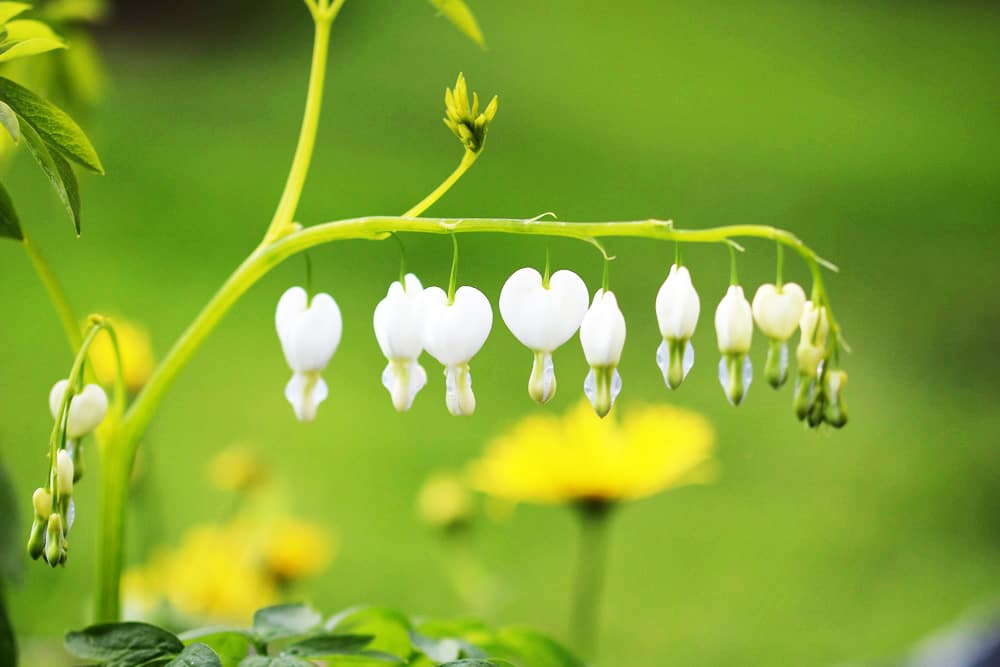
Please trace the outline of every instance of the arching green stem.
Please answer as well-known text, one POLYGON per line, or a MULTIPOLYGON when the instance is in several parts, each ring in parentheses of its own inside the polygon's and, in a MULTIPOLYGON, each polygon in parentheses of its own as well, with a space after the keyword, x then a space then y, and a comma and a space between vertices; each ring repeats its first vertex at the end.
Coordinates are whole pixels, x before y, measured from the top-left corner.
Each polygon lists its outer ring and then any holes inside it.
POLYGON ((79 349, 82 343, 82 336, 80 324, 61 285, 55 275, 35 244, 30 240, 28 236, 24 234, 22 242, 23 246, 31 261, 33 266, 41 281, 55 310, 71 348, 75 352, 79 349))
POLYGON ((402 215, 407 218, 418 217, 440 199, 465 173, 475 162, 480 153, 469 150, 466 150, 457 168, 436 188, 422 200, 416 204, 402 215))

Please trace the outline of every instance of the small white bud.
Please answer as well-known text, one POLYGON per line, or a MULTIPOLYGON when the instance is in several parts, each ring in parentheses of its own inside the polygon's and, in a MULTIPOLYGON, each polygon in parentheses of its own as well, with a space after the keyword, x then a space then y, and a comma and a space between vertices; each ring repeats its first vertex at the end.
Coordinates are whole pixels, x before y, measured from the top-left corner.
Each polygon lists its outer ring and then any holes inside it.
POLYGON ((700 299, 693 285, 689 270, 674 263, 667 278, 661 286, 656 297, 655 308, 660 331, 664 340, 688 340, 693 336, 700 313, 700 299))
POLYGON ((51 493, 43 488, 37 488, 33 494, 32 499, 32 504, 36 518, 43 520, 47 520, 52 511, 52 498, 51 493))
POLYGON ((64 449, 60 449, 57 454, 56 475, 56 488, 60 496, 65 497, 71 496, 73 491, 74 467, 70 453, 64 449))
POLYGON ((734 354, 744 354, 748 352, 752 343, 753 321, 751 307, 744 295, 743 288, 737 285, 732 285, 728 289, 726 294, 716 309, 715 320, 718 346, 721 353, 725 355, 734 354))

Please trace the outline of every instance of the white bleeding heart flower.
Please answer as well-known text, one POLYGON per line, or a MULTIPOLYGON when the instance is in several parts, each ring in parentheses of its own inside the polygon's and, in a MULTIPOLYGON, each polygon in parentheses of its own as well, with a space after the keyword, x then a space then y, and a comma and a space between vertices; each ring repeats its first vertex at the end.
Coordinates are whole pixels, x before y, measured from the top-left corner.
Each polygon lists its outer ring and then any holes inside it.
POLYGON ((752 367, 748 353, 752 342, 753 320, 751 305, 745 298, 742 287, 732 284, 716 309, 715 320, 718 347, 722 355, 719 366, 719 379, 729 401, 734 405, 738 405, 743 401, 752 379, 752 367))
POLYGON ((689 372, 694 362, 694 349, 690 340, 694 333, 700 313, 700 299, 693 285, 689 271, 686 267, 675 264, 671 267, 668 277, 661 286, 656 297, 655 308, 658 324, 663 340, 657 351, 657 363, 663 374, 666 385, 672 389, 677 388, 689 372))
MULTIPOLYGON (((72 397, 70 401, 66 426, 66 437, 71 440, 76 440, 86 436, 95 430, 103 420, 108 408, 108 399, 103 389, 99 385, 87 384, 81 392, 72 397)), ((60 411, 68 385, 68 380, 64 379, 57 382, 52 388, 49 395, 49 407, 53 418, 58 420, 60 411)))
POLYGON ((788 353, 786 342, 794 333, 801 320, 806 300, 804 290, 797 283, 784 283, 780 286, 773 284, 763 284, 756 291, 752 305, 754 319, 762 332, 769 338, 770 342, 765 368, 765 375, 769 382, 775 389, 781 387, 787 379, 788 363, 788 353))
POLYGON ((293 374, 285 389, 285 396, 292 406, 298 419, 307 422, 315 418, 317 407, 328 395, 328 388, 321 375, 339 345, 342 334, 342 317, 336 302, 328 293, 318 293, 310 300, 305 290, 300 287, 292 287, 283 294, 278 303, 275 316, 275 325, 287 363, 293 374))
POLYGON ((389 392, 396 410, 403 413, 410 408, 417 393, 426 385, 427 374, 417 360, 423 349, 423 327, 424 323, 423 298, 423 286, 413 273, 405 275, 403 283, 396 281, 391 284, 386 296, 376 307, 373 318, 374 329, 378 345, 389 362, 382 374, 382 383, 389 392))
POLYGON ((469 362, 484 344, 492 328, 493 316, 492 309, 486 296, 475 287, 463 286, 456 290, 453 301, 449 302, 448 295, 438 287, 425 288, 423 295, 424 327, 423 345, 427 352, 445 366, 446 384, 446 404, 452 415, 472 415, 477 404, 473 393, 469 362))
POLYGON ((584 317, 580 329, 580 339, 587 362, 591 367, 584 384, 585 393, 599 416, 604 417, 609 413, 614 402, 621 390, 622 382, 617 369, 619 364, 626 337, 626 325, 624 317, 613 292, 599 289, 595 294, 591 305, 584 317))
POLYGON ((571 338, 578 330, 588 308, 589 294, 586 285, 576 273, 566 270, 557 271, 549 277, 547 285, 540 272, 532 268, 522 268, 513 273, 504 284, 499 299, 499 309, 506 326, 521 343, 533 351, 534 361, 528 387, 530 396, 539 403, 545 403, 555 395, 556 383, 552 353, 571 338))

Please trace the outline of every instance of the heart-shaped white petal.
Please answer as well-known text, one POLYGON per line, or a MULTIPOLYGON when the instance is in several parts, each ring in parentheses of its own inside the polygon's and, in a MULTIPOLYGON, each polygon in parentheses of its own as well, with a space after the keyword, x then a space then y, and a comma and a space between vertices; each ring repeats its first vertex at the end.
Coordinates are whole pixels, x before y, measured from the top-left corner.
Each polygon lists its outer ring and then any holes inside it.
POLYGON ((731 285, 716 310, 715 319, 718 347, 722 354, 742 354, 748 352, 751 346, 753 327, 753 320, 750 303, 746 300, 742 287, 735 285, 731 285))
MULTIPOLYGON (((108 400, 103 388, 93 384, 87 384, 80 393, 73 397, 70 403, 66 431, 67 439, 77 439, 83 437, 95 430, 105 417, 108 407, 108 400)), ((58 414, 69 382, 64 379, 59 381, 52 387, 49 397, 50 411, 54 419, 58 418, 58 414)))
POLYGON ((572 271, 560 270, 550 276, 548 287, 543 286, 543 277, 537 270, 527 267, 518 270, 508 278, 501 291, 498 308, 505 323, 515 337, 524 345, 533 351, 552 352, 571 338, 578 329, 588 308, 589 293, 582 279, 572 271))
POLYGON ((276 309, 275 324, 287 363, 294 372, 305 373, 324 369, 339 345, 342 333, 342 320, 340 311, 335 301, 330 295, 323 293, 316 294, 310 303, 306 291, 300 287, 292 287, 283 294, 276 309))
POLYGON ((408 273, 405 277, 405 286, 398 281, 392 283, 385 298, 381 300, 374 311, 373 322, 376 338, 382 352, 389 359, 416 359, 421 353, 423 346, 423 314, 422 301, 423 287, 415 275, 408 273))
POLYGON ((686 267, 675 264, 671 267, 669 275, 660 288, 656 297, 655 308, 660 332, 665 340, 688 340, 693 336, 700 313, 700 300, 692 282, 690 274, 686 267))
POLYGON ((447 294, 437 286, 425 289, 423 294, 424 310, 424 349, 443 365, 448 366, 466 363, 481 349, 491 330, 493 319, 492 309, 486 296, 475 287, 463 286, 456 291, 453 303, 449 304, 447 294))
POLYGON ((312 422, 315 418, 318 405, 328 397, 328 389, 326 383, 317 372, 300 373, 296 372, 287 384, 285 390, 285 397, 292 406, 297 418, 304 422, 312 422))
POLYGON ((804 290, 797 283, 784 283, 779 289, 776 285, 768 283, 760 286, 755 293, 752 306, 753 316, 760 330, 770 339, 780 341, 787 341, 799 326, 806 300, 804 290))
POLYGON ((626 327, 625 320, 613 292, 600 289, 595 294, 592 304, 583 319, 580 329, 580 339, 588 364, 593 367, 613 367, 618 365, 626 338, 626 327))

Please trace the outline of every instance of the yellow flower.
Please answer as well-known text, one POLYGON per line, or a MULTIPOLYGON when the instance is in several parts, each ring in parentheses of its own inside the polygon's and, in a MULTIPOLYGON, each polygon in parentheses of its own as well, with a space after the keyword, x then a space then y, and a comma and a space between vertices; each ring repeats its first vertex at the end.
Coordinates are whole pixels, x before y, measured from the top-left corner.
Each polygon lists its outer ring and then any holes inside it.
POLYGON ((220 452, 211 459, 208 466, 209 476, 212 482, 217 488, 228 491, 246 492, 261 485, 269 476, 268 471, 251 448, 243 445, 233 445, 220 452))
POLYGON ((474 510, 473 503, 468 488, 459 476, 451 473, 438 473, 428 478, 420 489, 417 501, 417 514, 425 523, 434 528, 449 529, 462 525, 472 517, 474 510))
MULTIPOLYGON (((146 329, 124 318, 114 318, 112 321, 117 338, 125 383, 129 393, 136 393, 145 385, 154 370, 155 361, 149 334, 146 329)), ((101 335, 96 338, 90 348, 89 359, 100 383, 105 386, 113 385, 117 376, 117 366, 113 348, 109 336, 101 335)))
POLYGON ((621 425, 612 419, 598 419, 587 401, 582 401, 563 416, 529 416, 488 445, 482 457, 470 466, 470 477, 474 487, 487 494, 512 501, 541 503, 608 502, 632 500, 653 495, 677 486, 708 481, 713 473, 712 457, 714 430, 706 417, 688 410, 666 405, 635 407, 627 413, 621 425))
POLYGON ((285 583, 320 572, 329 564, 334 552, 334 545, 330 535, 315 523, 288 517, 275 520, 266 530, 263 561, 266 571, 278 582, 285 583))

